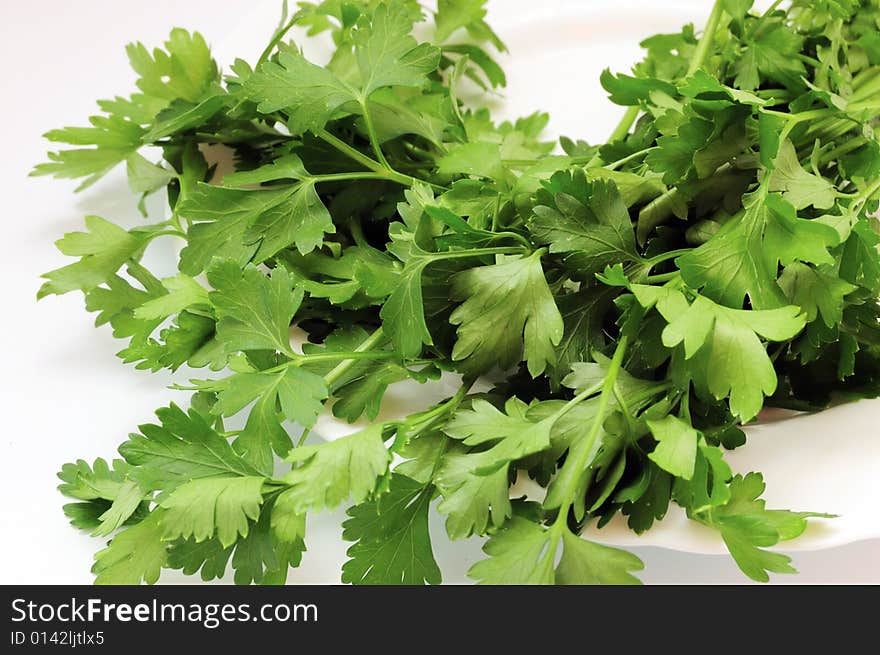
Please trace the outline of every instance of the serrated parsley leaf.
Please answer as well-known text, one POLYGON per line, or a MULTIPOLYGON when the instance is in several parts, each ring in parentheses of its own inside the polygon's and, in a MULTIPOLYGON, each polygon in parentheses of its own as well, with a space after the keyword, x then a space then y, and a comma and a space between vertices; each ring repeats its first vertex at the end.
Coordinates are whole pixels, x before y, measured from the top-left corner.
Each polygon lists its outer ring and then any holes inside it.
POLYGON ((836 198, 836 193, 832 184, 824 178, 813 173, 809 173, 803 169, 799 162, 797 154, 790 140, 786 140, 780 146, 779 153, 775 160, 773 170, 770 174, 769 190, 773 192, 781 190, 783 198, 799 210, 811 206, 817 209, 827 209, 833 206, 836 198))
POLYGON ((389 86, 421 86, 425 81, 425 76, 437 67, 440 54, 438 48, 426 43, 418 44, 411 34, 413 23, 409 13, 400 3, 379 4, 374 12, 370 23, 360 22, 354 40, 356 57, 361 76, 360 85, 363 96, 368 97, 377 89, 389 86))
POLYGON ((146 494, 137 481, 133 480, 126 480, 121 486, 109 508, 98 517, 98 524, 92 532, 92 536, 106 536, 112 533, 126 523, 141 506, 146 494))
MULTIPOLYGON (((256 261, 261 262, 271 257, 283 249, 295 244, 299 252, 304 254, 320 246, 326 233, 334 233, 335 229, 329 213, 317 194, 314 181, 305 181, 284 190, 280 195, 280 202, 269 208, 264 208, 245 234, 245 241, 259 241, 260 246, 255 256, 256 261)), ((263 191, 254 193, 273 193, 263 191)))
POLYGON ((138 153, 133 153, 126 158, 126 169, 130 189, 135 193, 144 194, 151 193, 165 186, 175 177, 174 173, 158 165, 151 163, 138 153))
POLYGON ((674 416, 668 415, 662 419, 654 421, 648 420, 647 425, 659 445, 647 456, 661 468, 675 476, 688 480, 692 478, 696 459, 699 433, 681 419, 674 416))
POLYGON ((333 508, 350 498, 356 503, 363 501, 375 490, 380 479, 387 471, 392 456, 384 444, 382 424, 375 424, 351 435, 319 445, 309 445, 296 448, 289 453, 286 460, 298 465, 284 477, 284 482, 290 485, 289 503, 296 512, 303 513, 310 509, 317 510, 333 508))
MULTIPOLYGON (((133 189, 137 192, 152 190, 162 183, 160 178, 168 175, 154 170, 145 176, 144 159, 135 152, 144 143, 173 132, 167 127, 156 136, 144 127, 154 122, 163 122, 158 114, 174 102, 197 103, 216 90, 219 79, 218 69, 202 36, 177 28, 172 31, 164 49, 155 48, 152 53, 141 43, 132 43, 126 48, 132 68, 139 76, 137 83, 142 92, 125 99, 103 100, 98 103, 106 115, 91 116, 90 127, 71 127, 51 131, 45 135, 49 140, 81 147, 49 153, 49 162, 36 166, 33 175, 49 174, 64 178, 86 178, 78 190, 88 187, 121 162, 128 161, 133 189)), ((209 117, 200 112, 198 120, 209 117)))
POLYGON ((556 569, 555 583, 566 585, 589 585, 593 584, 614 585, 638 585, 642 582, 629 572, 643 570, 644 565, 638 557, 627 551, 588 541, 565 530, 563 534, 563 554, 556 569))
POLYGON ((547 530, 540 525, 519 517, 514 517, 505 523, 504 527, 493 535, 482 549, 489 557, 474 564, 467 574, 482 584, 507 585, 548 585, 554 583, 554 562, 548 548, 551 537, 547 530))
POLYGON ((89 291, 110 279, 125 263, 136 256, 145 244, 144 239, 135 232, 129 232, 102 218, 95 216, 86 216, 85 221, 88 232, 76 232, 68 233, 55 244, 64 255, 80 257, 79 261, 47 273, 42 276, 47 279, 38 292, 38 298, 51 294, 63 294, 73 290, 89 291))
POLYGON ((76 145, 95 146, 87 148, 77 148, 48 153, 49 162, 37 165, 31 175, 52 175, 59 178, 86 178, 76 190, 82 190, 93 184, 118 164, 124 161, 141 145, 144 129, 139 125, 128 120, 124 116, 110 116, 94 116, 90 118, 91 127, 68 127, 58 130, 53 130, 43 135, 50 141, 76 145))
POLYGON ((795 84, 805 72, 804 66, 798 55, 801 49, 803 37, 775 18, 766 18, 762 27, 749 42, 747 50, 735 63, 736 76, 733 86, 750 91, 756 89, 760 84, 762 75, 786 86, 795 84))
POLYGON ((143 509, 142 504, 145 494, 140 485, 129 477, 132 468, 123 460, 113 460, 112 467, 99 457, 91 466, 83 460, 64 465, 58 475, 63 482, 59 487, 59 491, 66 496, 89 502, 72 504, 65 506, 65 511, 74 526, 92 531, 93 536, 107 536, 127 522, 137 511, 143 509))
POLYGON ((701 521, 718 529, 731 554, 745 574, 759 582, 769 581, 769 572, 780 573, 795 573, 788 556, 763 549, 769 546, 774 546, 781 540, 793 539, 806 529, 808 517, 830 517, 826 514, 765 509, 765 501, 759 499, 765 488, 762 476, 757 473, 750 473, 745 476, 737 475, 731 481, 729 487, 729 500, 723 505, 714 509, 711 513, 701 517, 701 521))
POLYGON ((291 364, 279 371, 270 373, 242 371, 219 380, 194 381, 199 389, 217 392, 217 401, 212 409, 213 413, 223 416, 234 416, 253 403, 245 426, 235 441, 235 447, 242 457, 259 470, 269 474, 272 470, 272 451, 284 457, 292 446, 289 435, 281 425, 282 417, 307 428, 312 426, 323 409, 323 401, 327 398, 328 390, 322 377, 300 367, 291 364), (280 416, 276 407, 280 407, 280 416))
POLYGON ((111 465, 101 458, 97 458, 91 466, 85 460, 78 460, 74 463, 64 464, 57 475, 62 482, 58 488, 63 495, 80 500, 104 499, 112 501, 117 497, 125 484, 130 467, 127 463, 121 460, 114 460, 111 465))
POLYGON ((592 350, 604 346, 605 338, 602 327, 617 291, 602 285, 590 287, 582 287, 579 291, 556 297, 556 302, 563 320, 563 336, 557 348, 557 361, 550 371, 551 378, 558 382, 570 371, 573 364, 589 360, 592 350))
MULTIPOLYGON (((397 352, 404 358, 414 358, 420 354, 424 345, 433 345, 433 339, 426 322, 423 277, 428 266, 443 258, 444 254, 427 252, 418 241, 417 233, 410 229, 402 223, 396 222, 389 227, 389 232, 392 242, 388 247, 389 251, 404 264, 397 283, 386 300, 380 312, 380 316, 397 352)), ((416 198, 411 191, 409 197, 418 203, 413 207, 403 206, 401 214, 405 219, 410 208, 416 215, 412 220, 415 230, 423 209, 421 202, 424 198, 416 198)))
POLYGON ((633 229, 627 209, 613 181, 598 179, 590 183, 582 172, 565 173, 557 173, 539 190, 530 229, 538 243, 549 244, 550 253, 563 253, 566 266, 575 279, 588 280, 609 265, 638 260, 633 229))
POLYGON ((769 211, 764 230, 764 247, 770 254, 771 262, 777 261, 785 265, 798 261, 820 264, 829 264, 834 260, 827 249, 838 244, 838 236, 835 229, 818 221, 799 218, 795 209, 790 203, 777 195, 770 193, 765 202, 769 211))
POLYGON ((178 274, 177 276, 163 280, 163 286, 167 290, 166 294, 150 300, 136 308, 133 313, 134 318, 146 320, 164 319, 194 305, 208 305, 208 292, 202 285, 192 278, 184 274, 178 274))
POLYGON ((845 295, 855 291, 856 286, 819 268, 795 262, 785 268, 779 280, 779 284, 791 302, 801 308, 805 315, 807 323, 811 323, 819 317, 830 329, 842 321, 845 295))
POLYGON ((212 477, 245 476, 256 476, 260 473, 236 454, 226 439, 222 437, 194 409, 185 414, 178 406, 172 405, 156 412, 161 424, 146 424, 140 426, 141 434, 132 434, 119 450, 128 463, 137 466, 136 478, 147 488, 160 489, 169 489, 191 480, 212 477))
POLYGON ((349 518, 343 524, 343 539, 357 542, 346 551, 350 559, 343 565, 341 582, 359 584, 439 584, 441 580, 440 571, 434 559, 428 528, 428 512, 433 488, 399 474, 394 474, 391 478, 389 490, 373 500, 348 509, 349 518))
POLYGON ((563 321, 546 281, 538 252, 530 256, 503 258, 495 265, 471 269, 455 276, 452 285, 453 298, 464 302, 450 315, 450 322, 457 326, 457 339, 452 355, 453 361, 461 361, 467 369, 476 372, 485 372, 497 366, 502 369, 508 368, 524 358, 533 377, 538 375, 555 362, 555 347, 560 342, 563 332, 563 321), (498 325, 506 325, 505 330, 497 330, 498 325))
POLYGON ((143 521, 125 529, 115 536, 106 548, 96 553, 92 572, 96 574, 95 585, 137 585, 142 581, 152 585, 158 580, 161 570, 165 566, 167 558, 168 543, 164 538, 164 532, 160 522, 162 515, 161 510, 154 510, 143 521))
POLYGON ((797 260, 816 263, 829 261, 828 247, 836 243, 837 236, 829 226, 813 221, 798 218, 793 212, 790 205, 777 195, 769 195, 760 189, 744 198, 744 211, 739 217, 728 222, 707 243, 675 260, 684 279, 693 288, 703 288, 703 293, 715 300, 731 307, 740 307, 746 295, 756 309, 770 309, 785 304, 785 298, 776 282, 775 263, 780 258, 787 262, 797 260))
POLYGON ((296 511, 296 495, 289 490, 285 490, 277 496, 272 506, 270 524, 273 534, 283 541, 293 542, 304 537, 306 528, 305 515, 296 511))
POLYGON ((443 175, 452 175, 461 174, 500 180, 504 174, 501 156, 501 150, 499 144, 477 141, 456 145, 438 160, 437 164, 439 173, 443 175))
POLYGON ((167 566, 172 569, 177 569, 188 575, 192 575, 198 572, 202 580, 207 581, 220 578, 225 575, 227 566, 234 550, 233 546, 224 548, 216 538, 199 541, 191 539, 180 539, 172 542, 167 554, 167 566))
POLYGON ((218 68, 202 35, 197 32, 190 33, 180 28, 172 30, 164 50, 154 49, 152 53, 140 42, 131 44, 126 48, 132 68, 140 75, 137 84, 138 88, 149 96, 170 101, 178 99, 194 102, 200 101, 205 93, 218 78, 218 68))
POLYGON ((265 478, 255 476, 206 478, 192 481, 179 486, 159 504, 163 509, 161 524, 167 539, 192 537, 198 542, 216 535, 222 546, 226 547, 234 543, 240 534, 243 538, 248 535, 249 521, 259 517, 259 509, 263 499, 261 491, 265 478))
POLYGON ((187 244, 180 253, 180 270, 189 275, 194 276, 208 268, 214 258, 229 258, 242 266, 252 260, 259 246, 258 239, 245 243, 245 235, 255 215, 253 204, 262 197, 250 195, 242 197, 238 190, 199 184, 182 197, 176 208, 181 215, 193 222, 187 232, 187 244))
POLYGON ((435 22, 436 26, 435 38, 438 43, 446 41, 456 30, 467 27, 475 23, 480 23, 486 14, 485 0, 438 0, 435 22))
POLYGON ((698 515, 709 510, 713 510, 724 505, 731 500, 731 491, 728 483, 733 475, 730 466, 723 460, 723 453, 719 447, 710 445, 701 436, 699 440, 692 478, 687 481, 681 478, 676 481, 673 490, 673 496, 678 503, 688 509, 690 515, 698 515))
POLYGON ((226 260, 217 263, 208 273, 208 279, 215 290, 210 293, 210 299, 218 313, 217 334, 229 351, 261 349, 270 349, 292 355, 289 333, 290 323, 302 300, 303 294, 300 289, 293 289, 293 280, 284 268, 275 268, 269 278, 250 265, 243 270, 234 262, 226 260))
POLYGON ((649 308, 655 305, 668 323, 662 335, 664 345, 671 348, 682 345, 684 357, 691 361, 691 371, 696 381, 719 399, 730 396, 730 410, 743 420, 749 420, 757 414, 763 403, 763 395, 770 395, 776 390, 777 380, 773 366, 759 337, 774 341, 783 341, 792 337, 804 327, 805 321, 798 307, 789 306, 771 310, 739 310, 721 306, 700 295, 691 305, 680 292, 633 284, 632 290, 643 307, 649 308))
POLYGON ((454 448, 445 452, 435 478, 435 482, 443 498, 437 509, 442 514, 447 515, 446 528, 448 535, 453 539, 465 538, 473 534, 484 534, 491 527, 500 527, 512 513, 508 487, 508 472, 507 467, 498 468, 493 472, 482 475, 476 473, 472 455, 460 449, 454 448))
POLYGON ((322 244, 325 233, 333 233, 335 229, 328 211, 316 193, 314 180, 308 178, 298 183, 246 190, 200 184, 194 191, 186 195, 178 209, 181 214, 199 222, 190 229, 190 243, 182 254, 181 267, 189 271, 202 270, 213 256, 228 256, 242 263, 254 258, 256 262, 265 261, 283 249, 293 245, 304 255, 322 244))
POLYGON ((366 99, 378 89, 391 86, 420 86, 425 83, 427 74, 436 69, 440 54, 438 49, 428 44, 418 44, 410 34, 413 24, 411 15, 402 4, 379 5, 369 14, 362 16, 353 35, 354 57, 357 67, 357 79, 342 79, 328 69, 313 64, 292 48, 283 49, 276 61, 266 62, 245 81, 245 90, 249 98, 257 103, 260 111, 265 113, 286 110, 288 128, 295 134, 321 128, 350 102, 352 111, 363 111, 366 99))
POLYGON ((515 460, 545 449, 550 446, 550 431, 555 420, 553 416, 538 422, 530 421, 526 415, 527 406, 516 398, 511 398, 507 402, 503 413, 486 401, 480 399, 474 400, 471 409, 459 411, 444 427, 444 433, 470 447, 492 444, 490 448, 471 455, 470 460, 473 472, 478 475, 487 475, 515 460))
POLYGON ((232 559, 232 566, 235 571, 234 582, 240 585, 255 583, 269 585, 280 585, 285 583, 289 568, 299 566, 303 553, 306 549, 302 536, 289 540, 285 540, 272 530, 270 524, 270 512, 264 510, 260 515, 259 520, 251 524, 247 535, 237 540, 232 559))
POLYGON ((174 540, 168 552, 168 567, 180 569, 189 576, 199 571, 203 581, 223 577, 231 559, 235 584, 284 584, 289 567, 299 565, 305 548, 302 531, 287 538, 277 533, 270 525, 270 516, 274 516, 275 507, 270 499, 264 503, 258 520, 249 522, 247 536, 240 536, 232 545, 224 547, 216 536, 199 542, 192 538, 174 540))
POLYGON ((258 71, 249 76, 245 84, 245 91, 252 100, 258 103, 260 112, 269 113, 282 109, 287 110, 287 127, 295 134, 323 127, 333 114, 345 103, 355 101, 353 89, 328 70, 310 62, 294 49, 286 49, 278 55, 277 61, 265 62, 258 71))
POLYGON ((484 552, 490 557, 475 564, 467 574, 482 584, 520 585, 551 584, 586 585, 591 584, 640 584, 639 580, 631 575, 629 571, 640 570, 645 567, 637 557, 628 552, 584 540, 564 528, 561 532, 554 529, 547 529, 522 517, 515 516, 506 523, 503 528, 494 534, 484 546, 484 552), (554 558, 560 540, 563 547, 563 554, 557 567, 554 558))
POLYGON ((637 105, 643 100, 647 100, 652 92, 661 92, 669 96, 677 95, 674 84, 656 78, 634 77, 623 74, 614 75, 607 69, 602 72, 600 79, 603 88, 610 93, 609 100, 616 104, 627 106, 637 105))

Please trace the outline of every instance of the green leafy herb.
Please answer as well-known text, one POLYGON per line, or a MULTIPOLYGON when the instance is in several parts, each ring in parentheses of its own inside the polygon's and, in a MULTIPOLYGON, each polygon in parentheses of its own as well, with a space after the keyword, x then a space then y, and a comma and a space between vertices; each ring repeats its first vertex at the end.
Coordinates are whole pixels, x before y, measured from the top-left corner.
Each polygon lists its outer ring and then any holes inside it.
POLYGON ((187 412, 172 404, 120 446, 121 460, 66 463, 59 474, 71 524, 111 541, 94 560, 97 583, 154 583, 166 567, 214 580, 232 569, 236 583, 281 584, 306 549, 306 515, 349 503, 343 537, 352 542, 341 580, 359 584, 437 584, 442 576, 433 554, 429 515, 440 512, 449 538, 489 537, 470 576, 491 584, 632 584, 642 563, 630 553, 581 538, 583 527, 623 514, 634 531, 645 532, 674 505, 716 532, 744 573, 755 580, 793 571, 788 557, 768 549, 801 533, 815 513, 766 509, 760 473, 732 471, 724 452, 745 442, 741 428, 768 406, 821 409, 835 397, 867 397, 880 393, 878 344, 880 145, 876 137, 880 110, 880 8, 872 1, 774 3, 772 12, 754 13, 748 0, 716 0, 705 30, 656 35, 642 42, 647 56, 628 73, 601 75, 612 102, 628 108, 605 144, 560 138, 561 154, 541 138, 546 113, 496 124, 487 108, 460 100, 465 77, 487 92, 507 82, 493 55, 505 46, 485 21, 485 0, 440 0, 430 17, 412 0, 303 3, 274 33, 258 61, 235 61, 222 75, 201 35, 175 28, 163 48, 128 47, 138 91, 103 102, 86 127, 65 127, 45 135, 61 147, 33 171, 92 184, 123 163, 134 198, 164 192, 170 211, 128 230, 95 215, 56 243, 74 262, 45 274, 39 297, 81 290, 88 309, 126 343, 119 358, 142 369, 201 369, 174 387, 194 392, 187 412), (390 385, 431 385, 441 375, 458 386, 453 396, 408 415, 377 420, 390 385), (309 60, 287 35, 293 27, 331 34, 335 50, 325 66, 309 60), (178 274, 160 279, 141 260, 156 240, 179 244, 178 274), (347 437, 325 443, 305 440, 324 411, 357 425, 347 437), (522 500, 510 485, 527 475, 547 493, 522 500))

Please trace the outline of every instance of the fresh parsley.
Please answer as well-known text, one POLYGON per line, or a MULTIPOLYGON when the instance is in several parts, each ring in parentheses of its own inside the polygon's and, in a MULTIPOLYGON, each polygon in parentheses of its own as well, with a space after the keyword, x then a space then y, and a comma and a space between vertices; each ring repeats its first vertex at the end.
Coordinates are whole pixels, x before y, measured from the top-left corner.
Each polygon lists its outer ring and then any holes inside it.
POLYGON ((167 567, 213 580, 232 568, 237 583, 281 584, 307 547, 306 515, 348 504, 343 537, 352 542, 341 580, 361 584, 439 584, 428 521, 432 510, 444 515, 450 538, 490 537, 470 576, 483 583, 630 584, 643 564, 630 553, 581 539, 583 526, 622 514, 636 533, 648 530, 676 502, 691 519, 717 531, 744 573, 755 580, 793 571, 788 557, 766 549, 801 534, 813 513, 766 509, 760 472, 734 472, 723 457, 746 439, 740 429, 767 406, 817 411, 836 397, 874 396, 880 392, 880 236, 875 216, 880 195, 880 56, 877 2, 791 0, 754 14, 751 0, 716 0, 705 30, 656 35, 642 42, 647 56, 628 74, 603 73, 601 82, 625 115, 603 145, 561 138, 562 155, 541 138, 544 113, 501 124, 458 98, 465 78, 489 92, 507 82, 494 57, 505 46, 485 21, 485 0, 442 0, 428 13, 414 0, 326 0, 287 11, 259 60, 219 69, 201 35, 175 28, 163 48, 128 47, 138 91, 101 102, 88 127, 67 127, 45 135, 59 147, 33 174, 80 179, 84 188, 123 164, 135 196, 165 192, 170 216, 127 230, 97 215, 56 243, 75 262, 45 274, 39 297, 81 290, 97 321, 127 343, 118 356, 140 368, 203 371, 175 386, 194 392, 186 410, 171 404, 119 446, 120 460, 66 463, 59 474, 71 524, 110 541, 93 565, 99 584, 154 583, 167 567), (383 394, 392 383, 429 384, 442 374, 461 381, 454 396, 409 416, 377 422, 383 394), (309 60, 287 35, 293 26, 331 34, 336 50, 325 66, 309 60), (160 280, 140 262, 157 239, 179 243, 179 274, 160 280), (366 426, 335 442, 305 443, 307 433, 323 411, 366 426), (512 497, 511 484, 524 475, 547 489, 541 498, 512 497), (234 172, 218 176, 219 161, 233 161, 234 172), (291 340, 291 326, 307 334, 307 344, 291 340))

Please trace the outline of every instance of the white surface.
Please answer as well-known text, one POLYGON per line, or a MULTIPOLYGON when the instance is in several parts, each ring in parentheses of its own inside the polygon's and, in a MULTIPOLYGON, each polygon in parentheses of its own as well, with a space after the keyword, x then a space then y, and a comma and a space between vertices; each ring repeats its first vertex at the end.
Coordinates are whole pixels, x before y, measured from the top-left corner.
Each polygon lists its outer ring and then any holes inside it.
MULTIPOLYGON (((55 473, 62 463, 77 458, 112 457, 119 443, 137 424, 151 420, 155 408, 186 396, 165 388, 172 376, 135 371, 112 356, 121 346, 106 326, 96 331, 77 294, 34 301, 40 273, 68 262, 50 244, 64 232, 82 228, 82 215, 93 212, 134 226, 139 220, 121 174, 114 175, 86 193, 74 197, 72 183, 25 176, 33 164, 41 160, 46 147, 38 135, 59 125, 83 124, 98 97, 129 93, 133 82, 121 48, 130 39, 157 45, 173 24, 201 30, 212 44, 223 43, 217 54, 257 55, 253 50, 240 52, 241 38, 223 39, 242 25, 262 24, 259 15, 275 17, 274 10, 248 18, 241 2, 155 0, 147 5, 129 0, 79 0, 74 3, 53 3, 49 14, 44 3, 3 3, 0 7, 0 55, 6 63, 1 119, 6 127, 2 173, 5 216, 4 252, 0 261, 4 308, 0 336, 6 349, 2 396, 5 422, 0 443, 0 488, 4 537, 0 544, 0 583, 89 583, 92 556, 102 543, 71 529, 61 513, 55 473)), ((620 112, 596 96, 598 72, 607 65, 622 71, 638 56, 637 40, 659 30, 677 29, 683 15, 701 24, 709 10, 707 1, 665 3, 662 9, 641 10, 660 3, 547 1, 536 3, 507 0, 490 4, 490 11, 518 25, 493 21, 518 58, 517 70, 509 70, 507 98, 518 114, 538 108, 551 111, 553 131, 599 140, 616 122, 620 112), (547 18, 561 13, 567 16, 565 33, 546 32, 547 18), (592 100, 575 106, 566 94, 572 84, 592 100), (580 41, 588 46, 584 51, 553 50, 551 46, 580 41), (570 18, 588 5, 588 20, 570 18), (560 77, 547 77, 549 65, 557 67, 560 77)), ((777 582, 880 582, 879 540, 795 556, 802 575, 776 577, 777 582)), ((648 567, 641 577, 647 582, 744 582, 727 556, 687 555, 659 548, 636 547, 648 567)), ((336 583, 346 544, 338 538, 341 513, 320 515, 309 522, 309 551, 301 568, 290 572, 291 582, 336 583)), ((447 582, 464 582, 466 570, 480 555, 477 541, 448 544, 436 516, 432 527, 438 559, 447 582)), ((850 467, 843 449, 851 444, 852 421, 831 422, 828 466, 850 467)), ((829 496, 815 483, 813 495, 787 504, 801 508, 835 511, 812 502, 829 496)), ((187 581, 183 576, 163 574, 162 582, 187 581)), ((779 497, 780 480, 769 480, 770 492, 779 497)), ((791 470, 801 476, 799 460, 791 460, 791 470)))

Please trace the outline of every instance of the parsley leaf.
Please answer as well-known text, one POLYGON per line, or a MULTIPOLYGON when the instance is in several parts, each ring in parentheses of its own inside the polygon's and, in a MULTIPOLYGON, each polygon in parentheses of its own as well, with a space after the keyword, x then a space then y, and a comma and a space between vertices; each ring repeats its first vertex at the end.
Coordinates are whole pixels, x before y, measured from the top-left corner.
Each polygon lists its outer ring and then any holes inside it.
POLYGON ((356 542, 348 551, 349 560, 343 565, 341 581, 362 584, 440 584, 440 571, 433 556, 428 528, 428 511, 432 494, 432 488, 398 474, 391 477, 389 490, 374 501, 355 506, 348 511, 350 518, 343 523, 343 538, 356 542))
POLYGON ((224 548, 236 542, 238 535, 248 536, 248 520, 257 518, 262 500, 261 488, 265 478, 250 476, 246 477, 214 477, 191 481, 176 488, 160 505, 164 510, 161 521, 166 537, 193 537, 197 542, 212 537, 215 533, 224 548))
POLYGON ((811 513, 765 509, 760 473, 736 474, 723 450, 744 444, 741 426, 767 405, 816 410, 833 397, 859 398, 880 395, 876 296, 880 293, 880 148, 875 127, 880 60, 876 8, 853 0, 780 3, 760 14, 749 0, 715 0, 708 24, 644 39, 645 57, 627 75, 603 71, 600 82, 624 114, 604 143, 565 137, 556 144, 543 138, 551 117, 540 111, 512 120, 495 120, 491 94, 509 79, 494 56, 506 47, 487 22, 485 0, 441 0, 428 12, 416 0, 326 0, 287 11, 256 61, 236 60, 223 77, 202 35, 175 28, 161 49, 133 43, 127 51, 137 79, 135 93, 102 101, 86 126, 51 130, 45 137, 60 146, 32 174, 81 179, 86 187, 124 161, 130 192, 146 223, 129 229, 95 216, 56 244, 73 262, 45 274, 39 297, 82 290, 86 307, 124 343, 117 356, 142 370, 208 368, 213 372, 171 387, 193 393, 187 412, 172 403, 119 447, 123 460, 69 463, 58 473, 71 524, 112 541, 95 559, 97 583, 155 583, 163 567, 220 579, 231 566, 236 583, 280 584, 302 560, 308 514, 347 504, 344 537, 352 542, 341 576, 354 584, 440 583, 428 521, 435 505, 450 538, 487 537, 486 556, 470 575, 483 583, 632 584, 642 564, 631 554, 580 539, 580 526, 624 515, 631 530, 643 534, 676 503, 694 520, 716 530, 745 574, 759 581, 792 569, 787 557, 767 549, 802 532, 811 513), (325 411, 354 425, 348 437, 325 443, 306 441, 325 411), (306 58, 307 38, 324 33, 334 52, 322 65, 306 58), (153 271, 169 252, 180 253, 176 271, 153 271))
POLYGON ((559 172, 543 183, 543 189, 539 191, 530 230, 539 243, 549 244, 550 253, 565 253, 565 264, 576 279, 587 279, 612 264, 639 260, 635 247, 635 238, 628 211, 614 183, 603 180, 588 182, 582 172, 575 171, 571 173, 559 172))
POLYGON ((85 221, 88 232, 71 232, 55 243, 61 252, 68 256, 81 257, 79 261, 47 273, 42 276, 48 280, 40 288, 38 298, 51 294, 63 294, 73 290, 81 290, 87 292, 107 281, 128 261, 136 257, 145 244, 145 239, 136 233, 129 232, 97 216, 87 216, 85 221))
POLYGON ((219 316, 217 327, 218 337, 230 351, 258 349, 273 349, 283 353, 292 354, 289 336, 289 327, 302 299, 302 292, 292 291, 292 280, 284 269, 276 268, 268 278, 253 267, 242 269, 232 261, 226 260, 220 262, 209 271, 208 278, 215 290, 209 296, 219 316))
POLYGON ((355 503, 364 500, 375 490, 381 478, 387 471, 391 456, 383 443, 383 424, 377 424, 340 439, 317 446, 301 446, 291 451, 286 457, 287 461, 300 465, 289 472, 283 480, 290 486, 289 502, 296 512, 303 513, 310 509, 319 510, 325 508, 332 509, 350 497, 355 503))
POLYGON ((700 295, 690 304, 680 292, 635 285, 631 288, 639 302, 646 308, 655 305, 668 324, 663 333, 663 344, 670 348, 682 345, 685 360, 693 360, 690 371, 694 381, 718 399, 729 396, 731 412, 745 420, 755 417, 762 405, 762 395, 771 395, 776 390, 777 380, 773 366, 759 337, 774 341, 790 339, 804 327, 805 322, 797 307, 788 306, 770 310, 736 310, 719 305, 700 295))
POLYGON ((450 315, 450 322, 458 326, 456 343, 452 355, 453 361, 462 361, 468 371, 485 372, 496 366, 507 368, 524 358, 532 375, 537 376, 556 361, 554 348, 562 339, 563 321, 545 280, 539 251, 529 257, 507 258, 492 266, 471 269, 459 274, 453 279, 452 294, 455 299, 465 301, 450 315), (504 331, 493 329, 503 320, 507 325, 504 331))

